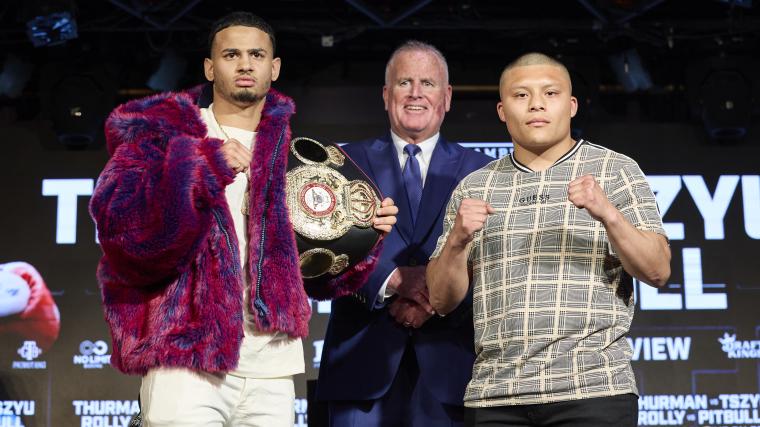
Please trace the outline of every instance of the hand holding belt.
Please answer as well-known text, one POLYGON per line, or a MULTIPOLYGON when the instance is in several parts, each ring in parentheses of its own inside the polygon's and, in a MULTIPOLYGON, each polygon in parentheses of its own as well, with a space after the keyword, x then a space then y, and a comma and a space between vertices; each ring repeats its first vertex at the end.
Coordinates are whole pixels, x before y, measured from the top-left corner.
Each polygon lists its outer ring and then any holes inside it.
POLYGON ((302 275, 306 278, 320 277, 324 274, 338 275, 347 268, 361 261, 379 240, 379 233, 372 228, 372 221, 381 202, 380 193, 358 167, 334 144, 324 144, 312 139, 300 137, 292 140, 290 146, 286 189, 290 220, 296 233, 302 275))

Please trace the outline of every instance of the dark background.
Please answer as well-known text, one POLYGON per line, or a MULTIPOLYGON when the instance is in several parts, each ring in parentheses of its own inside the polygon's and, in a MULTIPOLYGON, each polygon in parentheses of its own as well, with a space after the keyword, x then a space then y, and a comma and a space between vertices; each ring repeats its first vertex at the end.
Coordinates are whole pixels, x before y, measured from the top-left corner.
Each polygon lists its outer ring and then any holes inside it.
MULTIPOLYGON (((94 274, 100 251, 95 241, 94 225, 86 212, 89 196, 77 197, 76 243, 56 244, 56 218, 60 199, 41 195, 44 179, 95 179, 107 160, 102 137, 102 119, 119 103, 164 89, 182 89, 201 82, 208 24, 228 11, 247 10, 263 16, 277 31, 277 53, 284 61, 280 79, 274 86, 295 99, 298 113, 293 120, 293 134, 346 143, 388 132, 381 96, 385 62, 395 46, 410 38, 431 42, 447 56, 455 96, 441 132, 450 140, 475 143, 506 142, 510 138, 495 112, 499 71, 520 53, 536 50, 560 57, 570 68, 581 111, 573 121, 574 134, 634 157, 649 177, 670 177, 680 188, 663 221, 684 223, 684 239, 672 239, 672 278, 661 294, 675 295, 683 302, 680 309, 644 310, 639 302, 630 338, 639 342, 658 337, 689 338, 687 359, 644 360, 643 354, 634 363, 641 394, 705 396, 719 401, 708 410, 729 410, 719 400, 719 394, 760 393, 760 358, 729 359, 718 341, 727 332, 740 341, 760 340, 757 306, 760 301, 759 244, 747 223, 760 222, 760 192, 750 185, 759 174, 760 136, 756 123, 760 113, 760 7, 751 1, 639 1, 635 0, 491 1, 306 1, 242 2, 118 0, 104 1, 6 1, 0 4, 0 86, 13 82, 22 89, 0 93, 0 263, 21 260, 36 266, 45 279, 61 312, 61 335, 52 348, 37 359, 48 363, 45 370, 13 370, 22 339, 0 336, 0 402, 34 400, 35 414, 16 418, 0 410, 0 425, 73 426, 95 422, 75 415, 73 401, 135 400, 140 379, 121 375, 110 367, 88 370, 71 362, 84 340, 110 342, 94 274), (744 176, 731 195, 723 223, 726 231, 722 239, 706 238, 703 218, 682 176, 700 176, 710 195, 733 176, 744 176), (33 47, 26 32, 26 22, 35 16, 68 9, 77 23, 78 38, 53 46, 33 47), (728 296, 726 309, 688 309, 684 279, 684 249, 700 248, 702 293, 728 296), (21 75, 10 73, 10 62, 25 64, 21 75), (150 86, 148 80, 155 74, 163 77, 163 84, 150 86), (158 73, 163 57, 167 73, 158 73)), ((304 342, 307 372, 297 380, 297 398, 306 399, 306 381, 317 378, 318 350, 328 316, 315 305, 310 339, 304 342)), ((700 421, 698 410, 689 410, 684 425, 754 425, 760 422, 700 421)), ((648 413, 642 425, 664 425, 679 407, 648 413)), ((297 423, 305 424, 306 401, 297 401, 297 423)))

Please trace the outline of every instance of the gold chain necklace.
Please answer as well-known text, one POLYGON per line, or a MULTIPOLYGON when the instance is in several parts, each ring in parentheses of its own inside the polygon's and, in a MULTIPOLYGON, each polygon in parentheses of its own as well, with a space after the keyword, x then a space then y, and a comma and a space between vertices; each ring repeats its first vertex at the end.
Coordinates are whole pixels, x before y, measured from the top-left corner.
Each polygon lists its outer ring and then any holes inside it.
MULTIPOLYGON (((249 164, 245 171, 246 178, 245 189, 241 211, 243 215, 248 216, 249 214, 250 194, 249 190, 251 178, 250 173, 250 166, 249 164)), ((214 112, 212 107, 210 110, 219 130, 221 131, 225 138, 225 143, 231 139, 232 139, 223 128, 219 122, 214 112)))

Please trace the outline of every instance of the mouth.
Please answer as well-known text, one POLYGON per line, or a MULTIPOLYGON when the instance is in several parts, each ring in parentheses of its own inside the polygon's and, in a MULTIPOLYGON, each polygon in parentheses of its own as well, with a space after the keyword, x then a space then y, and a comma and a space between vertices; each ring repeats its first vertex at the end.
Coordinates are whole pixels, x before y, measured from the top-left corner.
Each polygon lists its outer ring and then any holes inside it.
POLYGON ((550 124, 550 121, 546 119, 538 118, 534 118, 525 123, 528 124, 526 125, 533 127, 541 127, 546 126, 550 124))
POLYGON ((403 110, 410 112, 420 112, 427 111, 427 107, 418 105, 405 105, 403 110))
POLYGON ((251 77, 239 77, 235 79, 235 85, 238 87, 250 87, 254 86, 256 80, 251 77))

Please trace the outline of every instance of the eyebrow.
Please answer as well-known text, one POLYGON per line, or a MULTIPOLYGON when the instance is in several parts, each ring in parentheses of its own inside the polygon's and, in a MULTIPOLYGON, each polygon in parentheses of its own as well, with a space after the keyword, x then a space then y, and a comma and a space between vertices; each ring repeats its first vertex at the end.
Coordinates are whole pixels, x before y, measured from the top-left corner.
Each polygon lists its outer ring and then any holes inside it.
MULTIPOLYGON (((431 82, 437 84, 438 82, 435 78, 431 77, 422 77, 417 80, 424 82, 431 82)), ((398 77, 396 78, 396 82, 405 81, 409 80, 407 81, 415 80, 415 78, 406 76, 408 77, 398 77)))
MULTIPOLYGON (((552 87, 558 87, 562 86, 561 82, 557 81, 557 82, 548 83, 541 86, 541 89, 544 89, 552 87)), ((512 90, 523 89, 528 89, 532 86, 523 85, 519 85, 517 86, 510 86, 511 91, 512 90)))
MULTIPOLYGON (((222 50, 222 54, 229 53, 238 53, 242 50, 235 48, 226 48, 222 50)), ((267 53, 266 49, 262 48, 252 48, 245 51, 250 52, 254 52, 258 53, 265 54, 267 53)))

